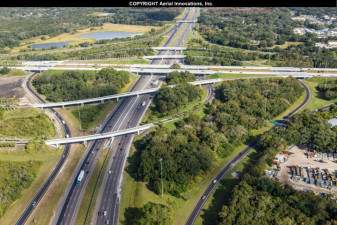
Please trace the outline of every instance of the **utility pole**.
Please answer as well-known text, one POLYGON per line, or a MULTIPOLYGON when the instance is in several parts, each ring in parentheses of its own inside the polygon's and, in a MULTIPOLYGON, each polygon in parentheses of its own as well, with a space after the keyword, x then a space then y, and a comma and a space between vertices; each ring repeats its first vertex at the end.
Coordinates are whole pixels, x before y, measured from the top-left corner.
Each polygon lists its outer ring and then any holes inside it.
POLYGON ((266 112, 266 108, 267 102, 267 98, 269 90, 268 89, 265 95, 266 96, 265 105, 265 114, 266 112))
POLYGON ((160 159, 159 160, 161 164, 161 179, 162 193, 162 199, 163 197, 163 186, 162 173, 162 158, 160 159))

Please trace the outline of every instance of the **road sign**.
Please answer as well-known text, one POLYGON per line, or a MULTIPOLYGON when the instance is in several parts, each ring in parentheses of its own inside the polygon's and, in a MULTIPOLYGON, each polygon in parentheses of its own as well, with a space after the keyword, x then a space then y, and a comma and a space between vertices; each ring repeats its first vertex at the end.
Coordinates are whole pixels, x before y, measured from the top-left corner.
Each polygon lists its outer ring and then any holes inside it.
POLYGON ((276 125, 280 125, 280 123, 275 121, 271 121, 269 122, 276 125))

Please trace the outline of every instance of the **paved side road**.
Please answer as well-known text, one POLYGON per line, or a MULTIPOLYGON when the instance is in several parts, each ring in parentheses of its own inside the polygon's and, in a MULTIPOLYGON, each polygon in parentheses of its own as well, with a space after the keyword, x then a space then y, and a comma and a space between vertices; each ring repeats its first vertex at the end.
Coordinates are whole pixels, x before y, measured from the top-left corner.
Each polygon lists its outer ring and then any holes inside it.
MULTIPOLYGON (((237 155, 234 159, 227 164, 215 178, 216 182, 212 182, 205 191, 193 210, 188 219, 186 225, 193 225, 205 203, 215 188, 218 184, 219 181, 227 174, 229 170, 243 158, 249 152, 257 145, 257 144, 256 140, 255 142, 251 144, 237 155)), ((294 110, 287 115, 282 119, 284 123, 292 116, 305 106, 308 102, 311 95, 310 90, 301 80, 301 84, 304 86, 306 93, 306 97, 304 101, 294 110)), ((277 126, 274 126, 273 129, 277 129, 277 126)))

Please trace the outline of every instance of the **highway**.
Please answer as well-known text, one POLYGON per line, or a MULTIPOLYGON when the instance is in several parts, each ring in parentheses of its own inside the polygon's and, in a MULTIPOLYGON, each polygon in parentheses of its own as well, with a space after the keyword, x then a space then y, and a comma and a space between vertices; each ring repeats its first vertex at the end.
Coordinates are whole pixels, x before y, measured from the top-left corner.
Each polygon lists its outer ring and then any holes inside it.
MULTIPOLYGON (((237 155, 228 163, 214 179, 217 182, 211 182, 211 183, 204 192, 193 210, 190 215, 187 221, 186 225, 193 225, 199 214, 204 205, 219 182, 229 171, 232 167, 236 164, 248 153, 257 145, 257 142, 255 141, 237 155)), ((300 83, 304 86, 306 93, 306 97, 304 101, 295 109, 287 115, 283 117, 284 118, 280 121, 286 121, 292 116, 305 106, 308 102, 310 98, 311 94, 309 88, 302 82, 300 83)), ((273 128, 277 128, 276 124, 273 128)))
MULTIPOLYGON (((64 149, 63 154, 58 163, 51 174, 47 179, 34 197, 18 220, 15 224, 20 225, 24 224, 27 219, 41 199, 59 171, 62 167, 68 156, 70 148, 70 144, 66 144, 64 149), (36 202, 35 206, 33 206, 33 202, 36 202)), ((66 135, 70 135, 68 136, 71 137, 71 134, 69 129, 67 125, 66 124, 61 122, 62 121, 63 121, 62 117, 54 110, 53 109, 49 109, 51 112, 57 116, 60 122, 66 135)), ((44 103, 46 102, 42 99, 30 88, 29 83, 31 79, 35 74, 32 74, 29 78, 25 84, 27 88, 40 102, 44 103)))
MULTIPOLYGON (((100 194, 97 205, 103 208, 110 208, 109 212, 102 221, 101 217, 97 217, 96 225, 103 223, 107 220, 115 221, 113 224, 118 222, 118 216, 120 193, 120 183, 122 179, 122 173, 131 143, 133 139, 134 135, 127 135, 120 137, 116 137, 109 144, 104 140, 95 141, 90 143, 88 152, 84 157, 83 163, 78 166, 70 186, 65 194, 60 207, 52 224, 74 224, 76 219, 79 208, 90 176, 103 147, 111 147, 114 149, 112 158, 108 162, 108 167, 112 172, 108 178, 105 173, 103 180, 103 184, 100 190, 100 193, 105 193, 103 197, 105 201, 101 201, 102 194, 100 194), (76 185, 75 180, 81 170, 86 172, 80 184, 76 185)), ((136 126, 140 121, 143 116, 154 94, 146 94, 139 97, 126 97, 121 99, 103 126, 101 133, 123 129, 136 126), (141 105, 145 102, 144 106, 141 105)), ((156 85, 151 85, 152 81, 162 79, 162 77, 155 75, 141 76, 130 91, 137 91, 149 88, 154 88, 159 86, 161 82, 156 85)), ((180 52, 166 51, 160 51, 157 53, 166 55, 180 52)), ((170 60, 154 60, 153 63, 170 63, 170 60)), ((170 42, 172 36, 168 40, 164 47, 170 42)), ((177 33, 176 29, 172 35, 177 33)), ((186 32, 183 32, 187 38, 186 32)))
MULTIPOLYGON (((107 223, 112 224, 118 224, 119 205, 121 194, 121 184, 122 184, 124 168, 126 161, 135 134, 131 134, 120 138, 120 139, 115 141, 116 143, 116 149, 115 154, 113 160, 109 162, 107 171, 111 171, 111 174, 108 172, 105 173, 102 186, 100 190, 95 209, 93 218, 94 224, 98 225, 107 223), (106 212, 106 215, 103 213, 106 212)), ((145 112, 139 112, 136 107, 142 102, 135 99, 135 105, 132 111, 134 112, 131 118, 130 124, 132 127, 137 126, 140 122, 145 112)), ((192 28, 193 24, 189 24, 183 32, 176 43, 175 47, 179 47, 183 46, 184 42, 192 28)), ((162 60, 156 60, 152 61, 152 64, 172 64, 172 61, 168 59, 162 60)), ((171 42, 178 31, 180 25, 178 25, 178 29, 170 36, 168 40, 164 45, 164 47, 168 46, 171 42)), ((157 54, 179 54, 179 51, 161 51, 157 54)), ((149 99, 154 96, 149 96, 149 99)), ((186 16, 188 16, 189 10, 186 16)), ((150 101, 148 101, 149 105, 150 101)))

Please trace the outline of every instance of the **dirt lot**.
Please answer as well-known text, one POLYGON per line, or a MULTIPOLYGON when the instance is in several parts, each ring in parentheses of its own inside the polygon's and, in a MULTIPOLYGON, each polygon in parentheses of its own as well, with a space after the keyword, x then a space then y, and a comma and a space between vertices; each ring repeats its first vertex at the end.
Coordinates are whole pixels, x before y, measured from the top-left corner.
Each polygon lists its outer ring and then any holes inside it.
POLYGON ((292 165, 296 165, 305 167, 309 166, 313 168, 319 167, 321 169, 327 169, 331 172, 334 172, 337 168, 337 164, 331 160, 326 160, 326 163, 322 163, 314 160, 317 158, 309 158, 305 155, 306 149, 304 146, 296 145, 291 147, 286 151, 293 153, 289 155, 288 161, 280 164, 281 168, 280 172, 278 173, 277 178, 284 184, 288 184, 299 190, 303 190, 304 187, 315 192, 316 195, 322 192, 329 193, 337 195, 337 190, 332 189, 331 192, 329 189, 320 187, 313 185, 308 184, 302 181, 295 182, 290 179, 291 175, 290 172, 290 168, 292 165))
POLYGON ((20 98, 24 97, 25 93, 22 87, 21 86, 25 78, 25 76, 16 76, 8 77, 0 76, 0 97, 10 98, 14 96, 16 96, 16 98, 20 98))

